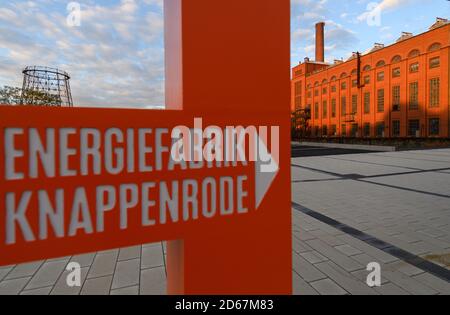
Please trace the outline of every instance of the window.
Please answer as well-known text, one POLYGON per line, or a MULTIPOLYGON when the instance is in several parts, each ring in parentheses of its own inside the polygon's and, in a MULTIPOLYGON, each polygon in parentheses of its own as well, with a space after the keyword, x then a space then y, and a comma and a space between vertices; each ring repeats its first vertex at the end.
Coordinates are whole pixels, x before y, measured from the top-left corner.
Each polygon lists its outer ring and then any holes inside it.
POLYGON ((328 134, 328 128, 325 124, 322 128, 322 136, 327 136, 328 134))
POLYGON ((341 99, 341 116, 346 116, 347 113, 346 108, 347 107, 346 104, 347 106, 346 98, 344 95, 341 99))
POLYGON ((323 87, 322 94, 327 94, 327 88, 325 87, 324 89, 323 87))
POLYGON ((322 113, 323 119, 326 119, 328 115, 328 110, 327 101, 325 101, 327 100, 323 101, 323 108, 322 113))
POLYGON ((351 125, 351 137, 357 137, 358 135, 358 125, 359 124, 355 123, 351 125))
POLYGON ((331 88, 331 92, 336 92, 336 87, 334 84, 331 88))
POLYGON ((408 57, 410 58, 414 58, 419 56, 420 55, 420 51, 418 49, 414 49, 416 50, 412 50, 409 54, 408 57))
POLYGON ((364 84, 370 84, 370 76, 365 76, 364 79, 364 84))
POLYGON ((380 60, 376 65, 376 67, 382 67, 386 65, 384 64, 386 64, 384 60, 380 60))
POLYGON ((319 90, 315 90, 314 94, 316 98, 317 97, 319 96, 319 90))
POLYGON ((364 95, 364 112, 365 114, 369 114, 370 112, 370 92, 366 92, 364 95))
POLYGON ((380 112, 384 112, 385 96, 385 90, 383 89, 379 89, 377 92, 377 110, 380 114, 380 112))
POLYGON ((346 90, 347 86, 347 83, 346 82, 342 82, 341 87, 342 90, 346 90))
POLYGON ((392 97, 393 111, 400 111, 400 86, 393 86, 392 91, 392 97))
POLYGON ((428 52, 433 52, 439 50, 440 50, 442 45, 439 43, 435 43, 433 44, 428 48, 428 52))
POLYGON ((393 57, 391 61, 392 64, 395 64, 401 62, 402 59, 400 55, 397 55, 393 57))
POLYGON ((376 125, 376 136, 379 137, 384 137, 385 135, 385 123, 383 122, 378 122, 376 125))
POLYGON ((392 77, 394 78, 399 77, 401 76, 401 72, 400 68, 396 68, 392 70, 392 77))
POLYGON ((332 136, 336 136, 337 132, 337 126, 335 125, 331 125, 330 130, 330 135, 332 136))
POLYGON ((377 73, 377 81, 379 82, 384 81, 385 75, 385 73, 384 72, 381 72, 377 73))
POLYGON ((438 78, 434 78, 430 80, 430 107, 439 107, 440 101, 440 79, 438 78))
POLYGON ((417 62, 418 63, 414 63, 410 65, 410 73, 417 73, 419 70, 419 63, 417 62))
POLYGON ((365 137, 370 137, 370 131, 371 127, 370 123, 365 123, 364 126, 363 130, 364 136, 365 137))
POLYGON ((352 95, 352 114, 356 114, 358 111, 357 106, 358 108, 358 99, 357 95, 352 95))
POLYGON ((319 119, 319 103, 315 103, 314 108, 314 117, 315 119, 319 119))
POLYGON ((401 130, 400 127, 400 121, 398 120, 394 120, 392 123, 392 127, 393 137, 400 137, 401 130))
POLYGON ((300 81, 298 82, 296 82, 294 86, 295 94, 297 96, 301 95, 301 86, 302 82, 300 81))
POLYGON ((366 65, 363 69, 363 71, 370 71, 371 70, 371 66, 370 65, 366 65))
POLYGON ((409 91, 410 95, 409 100, 409 109, 412 110, 417 110, 419 105, 419 94, 418 96, 419 90, 419 83, 417 82, 411 82, 409 86, 409 91))
POLYGON ((358 81, 359 80, 355 79, 353 80, 352 81, 352 87, 357 87, 358 83, 358 81))
POLYGON ((295 107, 296 109, 300 109, 301 107, 301 97, 295 97, 295 107))
POLYGON ((431 69, 440 67, 440 57, 433 57, 435 58, 431 58, 429 64, 429 68, 431 69))
POLYGON ((341 129, 341 135, 342 137, 346 137, 347 135, 347 128, 346 124, 342 124, 341 129))
POLYGON ((410 120, 408 126, 408 136, 413 137, 419 137, 420 135, 420 121, 418 120, 410 120))
POLYGON ((438 118, 431 118, 429 121, 429 135, 432 136, 439 136, 440 130, 440 119, 438 118))
POLYGON ((308 91, 307 96, 309 98, 313 97, 312 96, 312 92, 310 91, 308 91))
POLYGON ((331 112, 332 110, 332 118, 335 118, 336 116, 336 99, 332 99, 331 112))

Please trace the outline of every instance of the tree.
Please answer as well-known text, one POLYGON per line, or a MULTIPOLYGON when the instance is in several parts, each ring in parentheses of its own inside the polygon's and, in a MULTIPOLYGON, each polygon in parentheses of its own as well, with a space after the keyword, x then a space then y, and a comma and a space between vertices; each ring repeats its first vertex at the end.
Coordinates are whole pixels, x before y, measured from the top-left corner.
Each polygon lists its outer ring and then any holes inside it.
POLYGON ((52 94, 41 91, 28 90, 24 90, 22 96, 23 102, 22 100, 23 105, 49 106, 60 106, 62 105, 62 101, 60 97, 56 95, 52 95, 52 94))
POLYGON ((0 105, 25 105, 48 106, 61 106, 62 102, 59 96, 48 93, 42 91, 24 90, 22 93, 22 89, 17 87, 4 86, 3 88, 0 88, 0 105))
POLYGON ((311 132, 309 124, 309 122, 311 118, 311 114, 309 110, 305 109, 301 109, 295 111, 291 113, 291 136, 293 140, 300 140, 298 139, 309 137, 311 132))
POLYGON ((21 89, 17 87, 4 86, 3 88, 0 88, 0 104, 3 105, 19 105, 21 100, 21 89))

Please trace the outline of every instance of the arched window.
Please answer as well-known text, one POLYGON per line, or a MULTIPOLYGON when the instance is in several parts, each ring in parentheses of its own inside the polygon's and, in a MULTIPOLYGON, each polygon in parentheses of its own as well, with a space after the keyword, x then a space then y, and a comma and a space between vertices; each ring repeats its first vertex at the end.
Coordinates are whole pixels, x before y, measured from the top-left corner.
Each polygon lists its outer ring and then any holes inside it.
POLYGON ((327 79, 325 79, 322 81, 322 85, 324 85, 328 83, 327 79))
POLYGON ((401 62, 402 58, 400 55, 397 55, 393 57, 391 61, 392 65, 393 64, 401 62))
POLYGON ((341 74, 340 77, 340 78, 344 78, 347 77, 347 72, 346 74, 345 72, 341 74))
POLYGON ((308 84, 307 87, 307 89, 310 89, 311 88, 311 84, 308 84))
POLYGON ((363 71, 370 71, 371 70, 371 66, 370 65, 366 65, 365 67, 364 65, 363 71))
POLYGON ((351 75, 356 75, 357 73, 357 69, 353 69, 351 72, 351 75))
POLYGON ((433 52, 441 49, 441 44, 439 43, 435 43, 433 44, 428 48, 428 52, 433 52))
POLYGON ((376 65, 377 68, 380 67, 386 66, 384 65, 386 64, 384 60, 380 60, 376 65))
POLYGON ((420 55, 420 51, 417 49, 415 49, 411 51, 408 56, 410 58, 414 58, 419 56, 420 55))
POLYGON ((314 85, 316 87, 320 86, 319 85, 319 82, 317 80, 314 85))
POLYGON ((333 76, 331 79, 331 81, 336 81, 337 77, 336 79, 336 76, 333 76))

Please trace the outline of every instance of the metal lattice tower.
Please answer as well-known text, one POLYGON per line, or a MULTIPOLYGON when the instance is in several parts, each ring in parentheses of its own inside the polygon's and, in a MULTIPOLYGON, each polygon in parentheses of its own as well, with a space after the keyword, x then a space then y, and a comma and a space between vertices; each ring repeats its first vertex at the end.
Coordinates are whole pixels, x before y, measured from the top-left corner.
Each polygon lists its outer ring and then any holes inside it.
POLYGON ((67 72, 54 68, 35 66, 31 66, 24 69, 22 73, 24 74, 21 101, 22 106, 23 105, 54 106, 73 107, 73 101, 69 82, 70 78, 67 72))

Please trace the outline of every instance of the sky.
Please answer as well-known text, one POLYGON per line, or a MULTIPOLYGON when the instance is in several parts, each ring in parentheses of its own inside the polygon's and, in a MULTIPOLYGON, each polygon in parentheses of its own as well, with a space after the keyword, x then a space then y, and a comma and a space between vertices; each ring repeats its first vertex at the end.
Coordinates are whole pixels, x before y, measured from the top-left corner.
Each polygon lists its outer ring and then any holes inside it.
MULTIPOLYGON (((76 106, 153 108, 164 106, 164 43, 163 39, 164 25, 162 0, 79 0, 74 6, 63 0, 1 0, 0 5, 0 86, 22 86, 22 70, 27 66, 33 65, 57 67, 70 73, 73 98, 76 106), (82 11, 76 11, 78 2, 82 11)), ((306 57, 314 58, 314 24, 319 21, 326 21, 326 60, 331 62, 335 59, 348 58, 353 51, 366 51, 376 42, 388 44, 394 42, 403 30, 417 34, 427 30, 437 16, 450 19, 450 2, 445 0, 292 0, 292 37, 291 58, 293 67, 306 57)))

